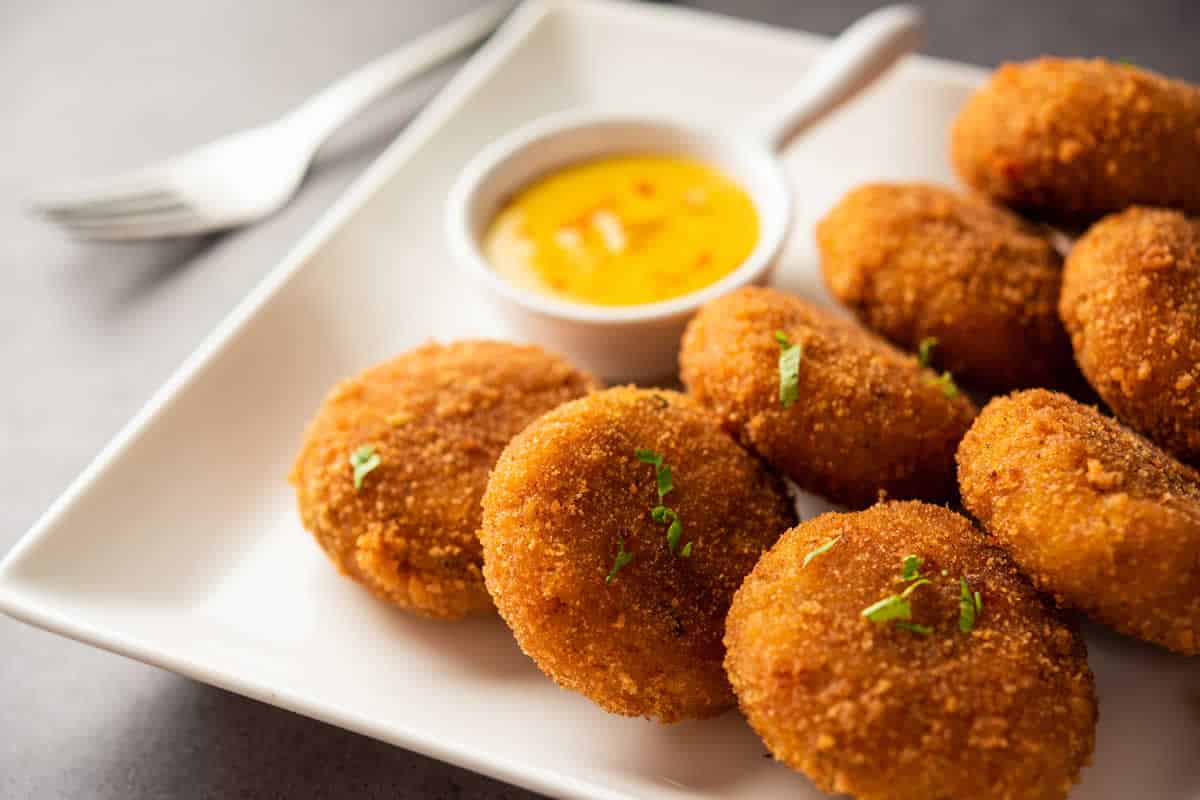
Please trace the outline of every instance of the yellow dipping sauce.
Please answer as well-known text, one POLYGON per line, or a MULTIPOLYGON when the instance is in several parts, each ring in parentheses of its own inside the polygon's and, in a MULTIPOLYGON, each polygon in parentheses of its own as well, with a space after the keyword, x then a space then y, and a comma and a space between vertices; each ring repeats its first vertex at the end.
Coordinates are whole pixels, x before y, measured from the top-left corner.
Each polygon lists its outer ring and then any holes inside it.
POLYGON ((670 299, 712 284, 739 266, 753 250, 759 234, 758 216, 748 195, 738 185, 705 163, 680 157, 649 155, 612 157, 572 165, 540 179, 518 192, 492 220, 483 239, 483 252, 499 274, 515 284, 574 301, 604 305, 637 305, 670 299))

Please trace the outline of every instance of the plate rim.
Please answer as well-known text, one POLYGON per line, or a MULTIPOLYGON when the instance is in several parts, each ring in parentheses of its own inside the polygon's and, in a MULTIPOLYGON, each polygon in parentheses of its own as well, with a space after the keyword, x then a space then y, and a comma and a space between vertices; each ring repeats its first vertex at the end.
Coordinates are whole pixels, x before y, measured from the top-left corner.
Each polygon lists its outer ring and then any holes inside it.
MULTIPOLYGON (((718 24, 738 35, 755 35, 819 46, 828 42, 829 37, 693 8, 644 5, 628 0, 523 0, 495 33, 397 137, 352 183, 266 274, 208 334, 0 559, 0 612, 29 625, 205 683, 547 795, 608 800, 630 796, 567 773, 552 771, 500 756, 485 754, 405 727, 403 721, 389 720, 387 725, 330 702, 312 700, 297 693, 203 663, 112 628, 79 620, 43 599, 33 583, 17 575, 19 565, 94 484, 243 333, 256 314, 301 271, 312 255, 342 228, 416 151, 435 135, 452 116, 460 112, 486 78, 526 42, 535 29, 553 15, 606 17, 621 24, 662 26, 674 33, 682 28, 714 30, 718 24)), ((991 72, 986 68, 914 53, 904 65, 940 83, 974 88, 991 72)))

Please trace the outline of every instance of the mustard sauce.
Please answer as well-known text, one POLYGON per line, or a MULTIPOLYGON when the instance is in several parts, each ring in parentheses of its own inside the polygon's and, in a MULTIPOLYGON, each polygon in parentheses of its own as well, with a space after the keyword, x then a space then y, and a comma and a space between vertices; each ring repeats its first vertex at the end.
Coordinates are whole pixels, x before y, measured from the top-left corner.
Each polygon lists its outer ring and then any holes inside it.
POLYGON ((702 162, 680 157, 648 155, 610 157, 569 166, 531 183, 511 198, 491 222, 483 237, 483 253, 499 274, 518 285, 575 302, 613 306, 653 303, 683 295, 712 284, 737 268, 752 253, 759 235, 758 215, 747 193, 726 176, 702 162))

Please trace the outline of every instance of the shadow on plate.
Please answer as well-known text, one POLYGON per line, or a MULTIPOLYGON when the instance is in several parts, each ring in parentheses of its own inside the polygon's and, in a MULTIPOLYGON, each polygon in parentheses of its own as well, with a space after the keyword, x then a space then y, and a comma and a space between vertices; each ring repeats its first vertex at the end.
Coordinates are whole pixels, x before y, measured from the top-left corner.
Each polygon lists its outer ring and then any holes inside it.
POLYGON ((497 614, 479 615, 456 621, 426 619, 399 609, 388 609, 380 634, 402 643, 404 648, 420 647, 426 656, 437 662, 439 672, 447 677, 460 676, 474 680, 503 681, 507 683, 550 681, 520 649, 508 628, 497 614))

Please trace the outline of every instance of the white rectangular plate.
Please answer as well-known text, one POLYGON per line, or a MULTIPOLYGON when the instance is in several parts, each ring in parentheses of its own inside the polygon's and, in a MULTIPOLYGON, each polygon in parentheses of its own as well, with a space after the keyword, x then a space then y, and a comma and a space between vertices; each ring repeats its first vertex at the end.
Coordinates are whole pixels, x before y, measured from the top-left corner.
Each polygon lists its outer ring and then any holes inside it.
MULTIPOLYGON (((547 681, 524 656, 497 618, 439 625, 397 612, 335 574, 298 522, 284 477, 305 423, 331 382, 430 338, 506 334, 452 268, 442 233, 442 203, 455 172, 478 148, 521 122, 569 106, 600 105, 669 113, 725 129, 790 86, 824 44, 820 38, 675 9, 588 0, 530 1, 259 288, 228 318, 16 547, 0 568, 0 608, 32 624, 548 794, 591 798, 691 796, 777 798, 820 797, 804 778, 773 762, 738 715, 671 726, 612 716, 547 681)), ((798 143, 787 162, 800 199, 799 220, 778 283, 824 302, 811 239, 812 224, 848 187, 879 177, 952 180, 946 161, 946 127, 981 71, 912 58, 881 84, 798 143)), ((1102 702, 1097 756, 1075 798, 1200 798, 1200 686, 1197 663, 1094 630, 1088 634, 1102 702)))

